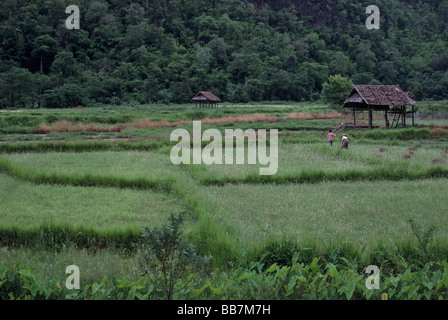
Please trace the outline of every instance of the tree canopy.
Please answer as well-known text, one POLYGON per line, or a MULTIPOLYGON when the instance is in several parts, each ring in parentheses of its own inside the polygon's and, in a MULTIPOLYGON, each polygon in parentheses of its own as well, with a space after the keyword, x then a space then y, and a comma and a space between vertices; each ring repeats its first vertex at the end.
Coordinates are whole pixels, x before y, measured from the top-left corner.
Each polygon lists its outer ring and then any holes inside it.
POLYGON ((322 95, 323 93, 323 98, 326 102, 330 103, 330 106, 335 107, 340 107, 344 102, 347 97, 347 93, 350 92, 353 87, 352 81, 338 74, 334 76, 330 76, 328 82, 323 83, 322 95))
POLYGON ((223 100, 236 102, 271 100, 314 101, 320 99, 324 84, 332 76, 338 75, 358 84, 398 84, 417 100, 431 99, 435 100, 448 99, 448 5, 446 1, 422 0, 379 0, 375 3, 380 9, 381 28, 369 30, 365 27, 367 2, 342 0, 138 0, 2 0, 0 11, 0 107, 72 107, 78 104, 109 103, 185 103, 200 90, 212 91, 223 100), (64 10, 70 5, 77 5, 80 10, 80 29, 67 29, 65 23, 69 15, 64 10))

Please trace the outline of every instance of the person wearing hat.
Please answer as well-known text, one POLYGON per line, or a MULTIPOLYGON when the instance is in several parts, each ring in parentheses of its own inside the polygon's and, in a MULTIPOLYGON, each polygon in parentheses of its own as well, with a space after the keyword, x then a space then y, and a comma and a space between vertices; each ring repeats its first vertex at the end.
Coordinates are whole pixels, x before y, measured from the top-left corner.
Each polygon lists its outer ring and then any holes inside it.
POLYGON ((348 149, 348 145, 349 141, 346 135, 347 134, 343 134, 342 139, 342 148, 348 149))

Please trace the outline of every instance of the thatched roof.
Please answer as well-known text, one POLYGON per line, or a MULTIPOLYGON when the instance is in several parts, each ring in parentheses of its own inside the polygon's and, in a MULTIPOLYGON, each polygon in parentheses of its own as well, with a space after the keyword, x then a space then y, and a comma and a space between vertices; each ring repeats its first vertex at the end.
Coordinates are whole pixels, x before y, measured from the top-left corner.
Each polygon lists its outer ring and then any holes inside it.
POLYGON ((390 106, 408 106, 415 105, 415 101, 410 97, 409 93, 405 92, 397 85, 354 85, 352 90, 344 103, 344 107, 379 106, 387 107, 390 106))
POLYGON ((359 93, 355 92, 346 99, 345 103, 351 102, 352 103, 361 103, 363 102, 363 98, 362 97, 359 93))
POLYGON ((211 92, 205 91, 200 91, 197 95, 193 97, 191 101, 193 102, 198 101, 208 101, 217 102, 221 102, 222 100, 216 96, 211 92))

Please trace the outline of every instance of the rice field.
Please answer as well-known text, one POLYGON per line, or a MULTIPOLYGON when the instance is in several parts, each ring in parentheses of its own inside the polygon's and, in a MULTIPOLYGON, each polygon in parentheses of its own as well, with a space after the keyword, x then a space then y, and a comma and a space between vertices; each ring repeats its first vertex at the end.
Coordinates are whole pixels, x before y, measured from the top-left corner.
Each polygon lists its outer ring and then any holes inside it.
MULTIPOLYGON (((447 151, 440 148, 418 148, 414 147, 386 145, 385 147, 373 144, 361 144, 357 143, 351 144, 348 150, 340 150, 336 142, 332 148, 323 143, 299 144, 280 144, 278 150, 278 176, 297 175, 302 173, 319 171, 328 174, 339 174, 353 170, 368 171, 377 168, 408 168, 412 171, 437 167, 448 168, 447 151)), ((245 162, 241 164, 226 164, 223 157, 222 164, 212 164, 205 167, 208 176, 217 179, 245 177, 259 174, 259 169, 269 165, 261 165, 258 160, 256 165, 248 164, 248 151, 247 146, 241 150, 245 155, 245 162)), ((236 155, 237 150, 233 150, 236 155)))
MULTIPOLYGON (((243 177, 258 174, 261 164, 247 164, 247 147, 245 147, 245 164, 225 164, 176 166, 172 164, 168 152, 150 151, 54 152, 11 153, 0 155, 17 166, 54 176, 95 176, 113 179, 146 179, 154 181, 177 181, 186 184, 197 183, 197 196, 215 219, 235 229, 238 240, 248 245, 251 240, 256 243, 272 237, 286 236, 301 239, 321 239, 325 241, 345 240, 366 243, 380 239, 391 241, 402 235, 408 235, 406 219, 413 216, 419 221, 434 222, 447 220, 443 213, 447 206, 446 179, 413 181, 389 181, 322 182, 315 184, 265 184, 209 186, 201 186, 201 180, 194 181, 196 170, 200 175, 222 179, 243 177), (428 210, 431 215, 420 215, 428 210)), ((162 222, 170 211, 181 209, 183 200, 192 196, 185 184, 178 195, 145 190, 49 185, 37 185, 2 174, 0 182, 1 194, 0 223, 4 226, 21 226, 45 224, 66 224, 74 226, 92 225, 96 228, 113 227, 133 227, 162 222)), ((402 146, 389 146, 382 148, 377 145, 352 144, 348 150, 341 150, 336 146, 330 147, 325 144, 299 144, 281 143, 278 152, 278 175, 292 175, 315 170, 330 175, 358 170, 363 171, 390 166, 424 168, 439 166, 446 167, 446 153, 441 148, 410 148, 402 146), (441 158, 440 163, 433 163, 433 158, 441 158)))
POLYGON ((273 238, 280 239, 284 237, 304 244, 311 243, 324 248, 330 244, 349 242, 355 246, 376 247, 380 242, 392 245, 398 240, 410 239, 412 236, 408 220, 413 219, 425 225, 437 224, 436 238, 443 242, 447 242, 448 228, 448 179, 428 179, 423 181, 325 182, 315 184, 289 185, 255 185, 248 187, 244 185, 229 185, 221 187, 212 186, 201 190, 201 198, 208 203, 215 220, 224 225, 233 226, 236 237, 243 247, 249 247, 256 243, 261 243, 273 238))
MULTIPOLYGON (((278 175, 289 174, 296 174, 305 171, 317 169, 329 172, 337 172, 348 169, 367 169, 371 168, 371 163, 366 163, 361 159, 351 159, 339 157, 337 154, 326 154, 322 152, 322 144, 280 144, 278 152, 278 175)), ((245 156, 245 160, 244 164, 226 164, 223 157, 222 164, 214 164, 207 166, 208 173, 216 177, 235 177, 239 176, 259 173, 259 169, 268 165, 261 165, 259 161, 254 165, 248 163, 248 151, 247 147, 239 150, 235 147, 234 155, 238 152, 244 152, 245 156)), ((380 161, 377 161, 378 165, 382 165, 380 161)))
POLYGON ((161 180, 172 179, 178 179, 182 173, 181 169, 172 165, 169 155, 157 152, 123 151, 119 152, 111 151, 106 151, 102 152, 57 152, 35 153, 16 153, 3 155, 3 157, 12 161, 17 164, 31 168, 51 174, 78 175, 89 175, 108 176, 116 178, 127 178, 131 179, 138 178, 161 180))
POLYGON ((447 149, 426 147, 416 147, 394 146, 383 146, 385 147, 366 145, 354 145, 353 152, 365 157, 373 157, 386 160, 387 161, 402 162, 406 162, 411 164, 427 166, 436 165, 440 165, 444 167, 448 167, 448 144, 447 149))
POLYGON ((12 178, 4 174, 0 174, 0 227, 5 228, 16 228, 23 230, 44 225, 68 226, 74 229, 81 228, 93 229, 98 231, 113 229, 138 229, 148 225, 157 225, 165 221, 171 211, 181 209, 177 198, 170 195, 143 190, 136 190, 109 188, 48 185, 42 184, 38 185, 12 178))
POLYGON ((101 110, 48 113, 44 111, 36 111, 35 119, 27 113, 1 115, 4 123, 7 117, 16 117, 18 122, 0 134, 0 264, 13 267, 29 263, 42 274, 51 275, 68 261, 89 269, 86 276, 89 280, 100 281, 103 274, 139 279, 138 264, 133 255, 141 238, 142 227, 162 225, 171 213, 184 210, 189 214, 184 236, 191 240, 201 254, 213 256, 214 267, 226 270, 250 261, 244 259, 264 257, 270 245, 286 242, 309 248, 316 255, 329 257, 335 249, 348 245, 356 252, 363 252, 362 261, 368 263, 369 253, 384 247, 392 249, 389 258, 398 255, 396 248, 420 249, 420 245, 409 223, 409 218, 424 228, 435 227, 430 246, 440 255, 445 255, 448 238, 448 145, 445 131, 436 135, 428 129, 378 130, 346 130, 350 138, 349 150, 339 149, 340 131, 332 148, 327 145, 326 136, 328 129, 345 120, 343 114, 327 112, 325 117, 321 106, 284 105, 280 108, 259 104, 240 109, 230 105, 218 110, 191 110, 185 107, 160 110, 149 108, 139 115, 137 110, 109 110, 101 117, 101 110), (206 119, 201 130, 215 128, 222 132, 227 128, 279 129, 278 170, 273 176, 260 177, 259 169, 268 165, 248 164, 248 148, 232 148, 234 155, 241 150, 245 155, 243 164, 227 163, 223 152, 222 164, 190 164, 174 165, 169 157, 172 144, 169 140, 173 122, 190 132, 192 119, 206 119), (31 134, 42 122, 57 130, 40 135, 31 134), (129 124, 121 130, 100 133, 96 128, 118 128, 124 124, 129 124), (72 127, 73 132, 64 131, 65 127, 72 127), (90 125, 83 128, 80 122, 90 125))

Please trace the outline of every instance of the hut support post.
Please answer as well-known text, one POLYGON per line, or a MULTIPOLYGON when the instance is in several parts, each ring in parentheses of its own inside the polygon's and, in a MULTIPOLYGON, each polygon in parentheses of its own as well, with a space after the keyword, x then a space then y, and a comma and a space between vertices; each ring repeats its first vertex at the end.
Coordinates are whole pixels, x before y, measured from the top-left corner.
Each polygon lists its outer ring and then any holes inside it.
POLYGON ((372 129, 373 125, 372 124, 372 110, 369 106, 368 113, 368 128, 371 129, 372 129))
POLYGON ((385 128, 387 129, 389 128, 388 113, 386 109, 385 114, 385 128))
POLYGON ((356 112, 354 108, 353 111, 353 127, 356 128, 356 112))
POLYGON ((405 128, 406 128, 406 107, 402 107, 403 116, 402 123, 402 127, 405 128))

